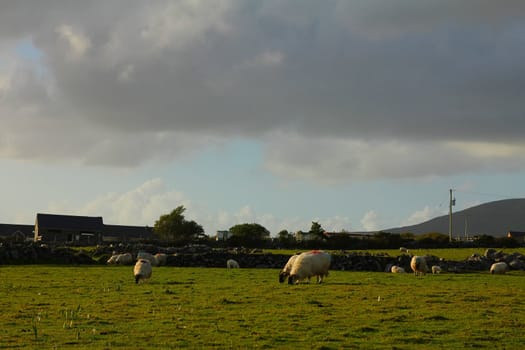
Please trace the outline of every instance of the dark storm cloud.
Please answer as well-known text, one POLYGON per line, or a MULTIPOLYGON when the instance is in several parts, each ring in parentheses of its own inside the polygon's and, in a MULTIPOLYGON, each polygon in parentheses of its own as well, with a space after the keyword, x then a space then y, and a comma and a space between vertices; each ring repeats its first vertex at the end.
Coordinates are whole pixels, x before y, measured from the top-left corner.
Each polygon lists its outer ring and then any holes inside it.
MULTIPOLYGON (((521 1, 372 1, 155 1, 151 2, 109 1, 103 3, 48 1, 32 3, 17 1, 3 2, 0 14, 0 47, 7 58, 4 62, 18 62, 22 58, 12 56, 10 48, 19 40, 31 40, 42 53, 41 68, 21 63, 0 65, 0 94, 5 102, 1 114, 10 116, 4 134, 17 129, 16 118, 40 118, 61 125, 67 134, 80 129, 85 133, 81 147, 70 149, 87 163, 103 150, 137 149, 135 163, 163 151, 165 144, 147 141, 166 134, 183 135, 186 148, 201 147, 205 142, 185 143, 190 140, 211 138, 215 141, 235 137, 253 137, 268 143, 267 165, 269 169, 308 168, 308 163, 298 156, 290 157, 293 147, 278 147, 292 137, 299 153, 312 138, 326 139, 317 155, 319 161, 336 154, 334 167, 345 169, 360 156, 358 144, 375 156, 362 163, 361 174, 388 172, 378 165, 385 159, 384 145, 401 143, 403 151, 389 154, 408 166, 397 176, 412 174, 409 160, 426 158, 418 150, 447 150, 452 143, 460 155, 455 163, 480 168, 487 160, 477 153, 474 157, 469 145, 512 144, 509 152, 498 153, 497 162, 511 158, 519 150, 525 123, 523 116, 523 97, 525 93, 525 28, 523 17, 525 6, 521 1), (26 96, 34 107, 32 112, 21 110, 19 101, 12 96, 26 96), (15 81, 24 74, 30 77, 22 85, 15 81), (344 142, 345 153, 339 153, 335 146, 344 142), (30 92, 40 90, 46 93, 35 98, 30 92), (278 157, 273 151, 275 147, 283 149, 278 157), (34 71, 39 69, 46 74, 38 76, 34 71)), ((0 154, 21 157, 37 145, 25 144, 23 148, 12 140, 9 149, 1 144, 0 154)), ((453 172, 444 163, 425 166, 421 175, 453 172)), ((119 163, 121 151, 104 152, 107 163, 119 163)), ((63 152, 54 153, 52 141, 46 154, 64 158, 63 152)))

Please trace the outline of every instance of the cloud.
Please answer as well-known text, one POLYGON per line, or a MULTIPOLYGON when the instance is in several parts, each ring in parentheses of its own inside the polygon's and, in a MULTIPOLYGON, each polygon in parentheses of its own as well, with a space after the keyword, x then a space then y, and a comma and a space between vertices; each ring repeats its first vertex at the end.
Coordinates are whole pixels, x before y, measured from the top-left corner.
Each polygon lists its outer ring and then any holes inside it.
POLYGON ((339 216, 306 220, 298 217, 280 218, 268 213, 258 212, 250 205, 245 205, 234 211, 212 211, 203 203, 191 201, 185 193, 169 188, 161 178, 154 178, 143 183, 136 187, 123 192, 111 192, 99 195, 79 206, 74 205, 66 200, 50 202, 47 206, 46 212, 74 215, 101 216, 106 224, 149 226, 153 226, 156 220, 162 215, 170 212, 181 204, 186 208, 185 215, 186 220, 194 220, 203 227, 207 235, 214 236, 217 230, 227 230, 233 226, 246 223, 257 223, 268 229, 273 237, 282 230, 293 232, 300 230, 309 231, 312 221, 318 221, 326 231, 340 231, 344 229, 348 230, 352 227, 349 218, 339 216))
POLYGON ((319 222, 324 229, 329 232, 341 232, 346 231, 348 232, 353 230, 353 226, 352 221, 349 217, 337 216, 325 218, 319 221, 319 222))
POLYGON ((416 211, 409 216, 400 226, 408 226, 422 223, 427 221, 431 219, 445 214, 443 208, 425 206, 423 209, 416 211))
POLYGON ((486 143, 474 144, 466 142, 433 142, 402 140, 380 140, 333 138, 312 138, 296 134, 278 133, 268 138, 264 166, 269 172, 286 179, 302 179, 313 182, 328 184, 339 184, 351 181, 358 181, 388 179, 419 178, 454 175, 458 173, 472 171, 515 171, 525 165, 525 149, 522 144, 486 143))
POLYGON ((91 42, 89 38, 84 35, 83 33, 75 31, 71 26, 67 25, 62 25, 57 27, 56 31, 60 36, 66 42, 68 46, 68 57, 73 60, 82 58, 86 53, 91 46, 91 42))
POLYGON ((64 202, 54 202, 49 204, 48 211, 64 214, 95 216, 102 216, 106 224, 135 225, 142 226, 144 225, 153 226, 156 220, 162 215, 170 212, 180 205, 184 205, 189 211, 192 206, 192 202, 182 193, 174 190, 167 189, 165 183, 160 179, 156 178, 145 182, 139 186, 126 192, 112 192, 100 195, 77 208, 72 208, 70 203, 64 202))
POLYGON ((68 3, 57 10, 56 2, 43 0, 31 6, 8 0, 0 14, 0 55, 8 58, 0 61, 0 114, 6 116, 0 131, 0 157, 120 167, 139 166, 148 162, 177 158, 235 138, 253 138, 264 144, 266 168, 275 175, 317 182, 340 183, 382 178, 407 178, 457 174, 475 171, 514 171, 525 168, 522 137, 525 126, 522 91, 525 84, 524 5, 520 1, 490 2, 393 2, 304 1, 299 8, 294 1, 245 2, 241 1, 160 1, 151 4, 137 1, 113 1, 98 5, 88 2, 68 3), (17 44, 29 40, 38 54, 31 61, 15 55, 17 44))
POLYGON ((371 211, 366 212, 363 217, 360 221, 365 231, 375 231, 380 229, 380 218, 378 214, 378 213, 373 210, 369 210, 371 211))

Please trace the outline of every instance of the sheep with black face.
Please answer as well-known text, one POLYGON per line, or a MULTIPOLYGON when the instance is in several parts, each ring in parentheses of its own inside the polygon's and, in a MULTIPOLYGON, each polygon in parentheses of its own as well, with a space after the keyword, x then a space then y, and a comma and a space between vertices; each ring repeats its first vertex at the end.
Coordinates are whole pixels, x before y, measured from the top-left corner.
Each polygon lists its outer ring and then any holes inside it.
POLYGON ((305 279, 309 279, 313 276, 317 276, 317 282, 322 284, 324 277, 328 276, 328 272, 331 262, 331 255, 323 251, 316 250, 302 253, 296 258, 294 262, 288 278, 288 284, 296 284, 305 279))
POLYGON ((146 259, 138 259, 134 267, 134 273, 135 283, 137 284, 141 281, 143 282, 151 278, 152 272, 152 265, 150 261, 146 259))
POLYGON ((292 269, 293 264, 296 259, 299 255, 300 254, 296 254, 292 256, 291 256, 285 265, 284 268, 280 271, 279 276, 279 282, 282 283, 283 283, 288 276, 289 276, 292 269))

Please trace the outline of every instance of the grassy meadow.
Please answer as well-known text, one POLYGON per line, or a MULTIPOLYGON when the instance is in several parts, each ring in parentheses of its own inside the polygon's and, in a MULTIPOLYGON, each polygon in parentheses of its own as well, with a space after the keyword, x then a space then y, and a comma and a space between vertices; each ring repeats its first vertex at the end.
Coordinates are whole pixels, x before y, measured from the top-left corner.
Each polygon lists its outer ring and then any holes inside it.
MULTIPOLYGON (((446 260, 457 261, 462 261, 475 254, 484 255, 486 248, 473 247, 471 248, 458 248, 418 249, 410 249, 410 255, 432 255, 446 260)), ((394 257, 400 255, 399 249, 370 249, 368 250, 347 250, 343 253, 352 253, 363 254, 367 253, 372 255, 383 254, 394 257)), ((519 253, 525 256, 525 247, 521 247, 517 248, 494 248, 497 252, 501 251, 506 254, 519 253)), ((292 255, 301 251, 306 251, 309 249, 297 250, 266 250, 263 252, 275 254, 292 255)), ((344 254, 340 251, 331 251, 332 254, 344 254)))
POLYGON ((511 349, 522 348, 525 341, 525 272, 513 271, 505 275, 491 275, 486 273, 428 275, 417 278, 410 274, 396 274, 368 272, 331 271, 324 284, 279 285, 276 269, 237 269, 158 267, 149 282, 135 285, 132 275, 132 267, 96 266, 27 266, 0 266, 0 304, 1 310, 0 349, 191 349, 206 348, 229 349, 294 349, 459 349, 466 348, 511 349))

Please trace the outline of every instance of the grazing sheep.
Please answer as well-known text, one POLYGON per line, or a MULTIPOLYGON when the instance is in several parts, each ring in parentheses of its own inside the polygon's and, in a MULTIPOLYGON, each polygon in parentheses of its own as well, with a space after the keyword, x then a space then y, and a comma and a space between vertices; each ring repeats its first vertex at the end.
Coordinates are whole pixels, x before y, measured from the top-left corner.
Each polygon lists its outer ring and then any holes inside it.
POLYGON ((228 269, 236 268, 240 268, 239 263, 236 261, 232 259, 228 259, 226 264, 228 269))
POLYGON ((167 254, 163 253, 158 253, 154 255, 155 261, 156 259, 157 266, 162 266, 166 265, 167 261, 167 254))
POLYGON ((292 269, 293 264, 296 259, 299 255, 300 254, 296 254, 292 256, 291 256, 287 262, 284 267, 279 274, 279 282, 282 283, 283 283, 285 279, 289 276, 292 269))
POLYGON ((151 254, 147 252, 141 251, 137 253, 137 260, 142 259, 144 259, 149 260, 152 266, 157 266, 158 264, 157 260, 154 255, 151 254))
POLYGON ((391 267, 391 273, 405 273, 405 269, 402 267, 394 265, 394 266, 391 267))
POLYGON ((409 251, 408 249, 404 247, 400 247, 399 250, 401 253, 406 253, 407 255, 409 251))
POLYGON ((144 281, 150 278, 152 274, 152 265, 150 261, 145 259, 138 259, 134 267, 134 274, 136 285, 140 281, 144 281))
POLYGON ((331 255, 323 251, 314 250, 314 251, 301 253, 294 261, 288 279, 288 284, 297 284, 300 280, 308 279, 313 276, 317 276, 317 282, 322 283, 325 276, 327 276, 331 261, 331 255))
POLYGON ((421 275, 425 275, 428 271, 428 268, 426 262, 425 257, 421 256, 413 256, 410 263, 410 266, 413 271, 415 276, 421 275))
POLYGON ((116 264, 118 257, 119 254, 114 254, 116 255, 112 255, 107 261, 107 264, 116 264))
POLYGON ((490 273, 493 274, 505 274, 509 269, 509 267, 506 262, 496 262, 498 263, 493 263, 490 268, 490 273))
POLYGON ((436 265, 433 265, 431 268, 432 274, 440 274, 442 270, 440 266, 436 265))
POLYGON ((107 264, 126 265, 131 265, 133 262, 133 258, 131 254, 132 253, 124 253, 122 254, 115 254, 110 257, 107 261, 107 264))

